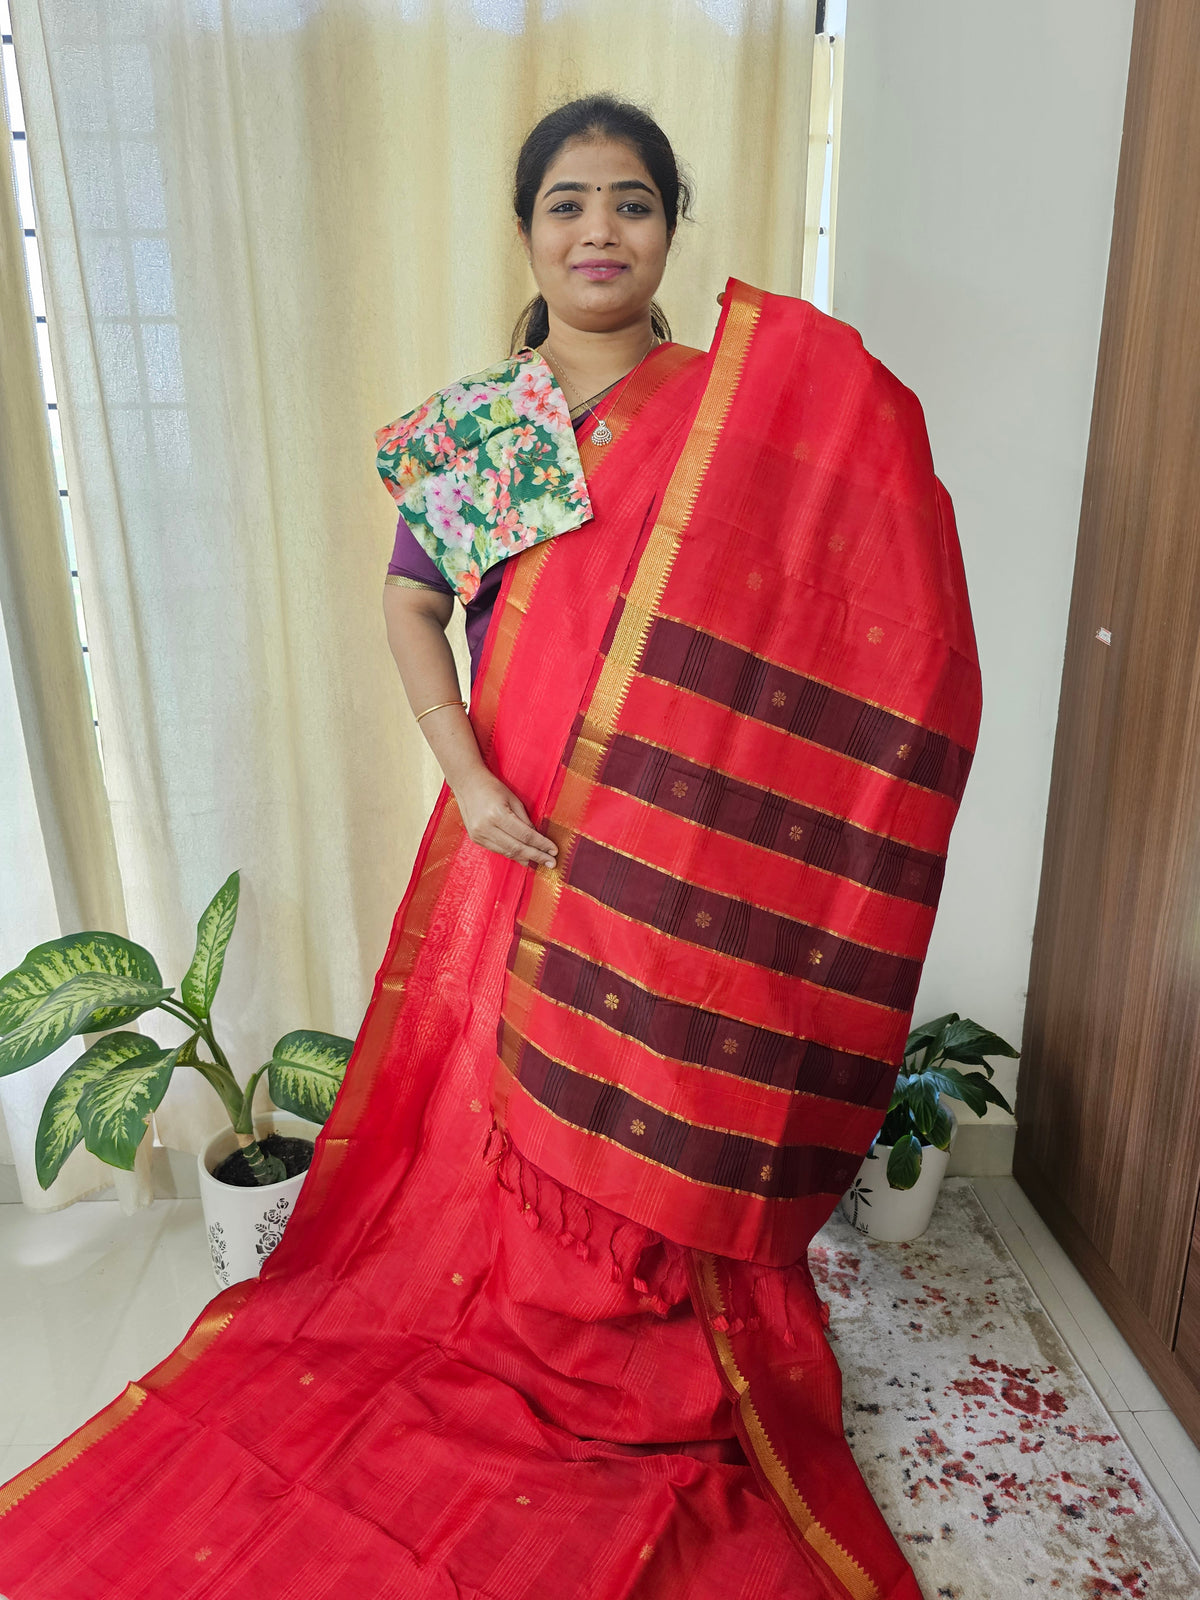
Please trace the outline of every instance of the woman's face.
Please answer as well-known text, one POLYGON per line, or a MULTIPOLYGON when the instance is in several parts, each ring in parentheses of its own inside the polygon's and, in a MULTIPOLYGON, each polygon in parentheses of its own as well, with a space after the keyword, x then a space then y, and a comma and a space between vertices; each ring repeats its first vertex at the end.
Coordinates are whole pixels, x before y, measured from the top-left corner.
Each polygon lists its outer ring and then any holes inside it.
POLYGON ((611 331, 645 319, 664 272, 670 242, 662 199, 650 175, 633 148, 622 141, 570 141, 548 167, 537 194, 530 231, 518 230, 538 286, 552 315, 573 328, 588 331, 611 331))

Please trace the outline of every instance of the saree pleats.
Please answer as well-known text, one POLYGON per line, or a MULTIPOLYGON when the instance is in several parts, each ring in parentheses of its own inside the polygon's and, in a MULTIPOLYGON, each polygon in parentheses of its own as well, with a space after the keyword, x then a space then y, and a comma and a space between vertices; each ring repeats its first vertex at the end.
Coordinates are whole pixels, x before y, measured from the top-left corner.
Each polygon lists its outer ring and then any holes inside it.
POLYGON ((345 1079, 288 1229, 257 1280, 218 1294, 175 1353, 0 1493, 0 1590, 11 1600, 157 1600, 241 1596, 620 1600, 918 1600, 915 1582, 855 1468, 840 1427, 840 1385, 804 1254, 880 1125, 900 1055, 980 710, 974 647, 948 497, 933 475, 919 405, 841 323, 731 280, 712 352, 665 345, 645 360, 608 417, 613 443, 581 450, 595 521, 509 559, 470 707, 484 758, 559 845, 558 866, 529 870, 472 844, 447 789, 430 818, 345 1079))

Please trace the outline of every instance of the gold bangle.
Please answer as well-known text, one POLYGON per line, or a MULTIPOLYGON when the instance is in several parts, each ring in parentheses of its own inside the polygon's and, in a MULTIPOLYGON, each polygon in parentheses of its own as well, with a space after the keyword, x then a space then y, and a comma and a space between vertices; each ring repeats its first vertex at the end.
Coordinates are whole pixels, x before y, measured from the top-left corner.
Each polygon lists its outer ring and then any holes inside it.
POLYGON ((467 704, 464 700, 450 700, 452 701, 442 702, 428 708, 416 716, 417 722, 432 712, 447 706, 456 705, 461 706, 465 711, 467 704))

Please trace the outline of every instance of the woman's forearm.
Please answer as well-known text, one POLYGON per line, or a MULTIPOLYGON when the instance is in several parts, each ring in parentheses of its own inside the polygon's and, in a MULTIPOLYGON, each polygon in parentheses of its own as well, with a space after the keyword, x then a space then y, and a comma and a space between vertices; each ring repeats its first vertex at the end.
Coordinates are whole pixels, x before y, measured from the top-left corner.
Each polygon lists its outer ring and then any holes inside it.
POLYGON ((390 584, 385 587, 384 606, 389 642, 413 711, 419 714, 431 707, 439 707, 420 719, 420 726, 455 797, 469 837, 479 845, 528 866, 553 865, 557 855, 556 841, 534 828, 522 800, 491 772, 481 756, 470 721, 460 703, 461 692, 453 653, 444 631, 454 608, 452 598, 430 588, 424 592, 390 584))
POLYGON ((444 630, 449 617, 440 616, 422 596, 412 599, 407 592, 390 586, 385 590, 384 605, 389 644, 413 712, 418 714, 433 706, 443 707, 421 718, 419 725, 451 789, 456 791, 486 770, 469 719, 459 703, 462 693, 453 652, 444 630))

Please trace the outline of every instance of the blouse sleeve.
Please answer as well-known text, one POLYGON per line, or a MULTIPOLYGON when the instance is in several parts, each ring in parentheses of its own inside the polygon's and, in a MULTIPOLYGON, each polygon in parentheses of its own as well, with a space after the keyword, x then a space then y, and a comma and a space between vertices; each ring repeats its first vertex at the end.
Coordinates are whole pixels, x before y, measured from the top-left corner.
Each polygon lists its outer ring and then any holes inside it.
POLYGON ((413 583, 434 588, 453 596, 455 591, 419 543, 402 514, 399 514, 394 547, 385 582, 404 584, 413 583))

